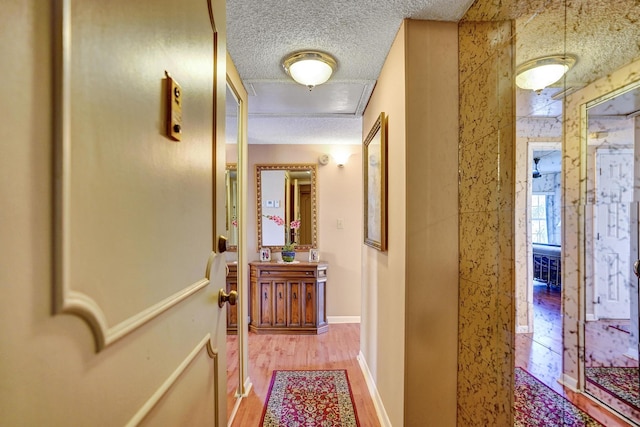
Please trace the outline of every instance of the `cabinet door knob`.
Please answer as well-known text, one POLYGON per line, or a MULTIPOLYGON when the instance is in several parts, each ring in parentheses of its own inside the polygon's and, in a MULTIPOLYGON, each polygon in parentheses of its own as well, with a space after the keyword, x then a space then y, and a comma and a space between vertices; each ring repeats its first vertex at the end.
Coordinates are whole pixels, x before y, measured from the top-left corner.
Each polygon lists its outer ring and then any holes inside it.
POLYGON ((282 294, 283 293, 279 292, 279 299, 282 299, 282 294))
POLYGON ((264 299, 267 300, 267 292, 265 291, 264 295, 264 299))

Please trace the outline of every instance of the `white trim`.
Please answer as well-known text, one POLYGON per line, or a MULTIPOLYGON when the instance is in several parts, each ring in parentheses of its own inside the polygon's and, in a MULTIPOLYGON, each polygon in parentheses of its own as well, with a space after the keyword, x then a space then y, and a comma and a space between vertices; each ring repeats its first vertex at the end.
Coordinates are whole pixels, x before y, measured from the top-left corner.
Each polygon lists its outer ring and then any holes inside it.
POLYGON ((227 427, 231 427, 235 419, 238 410, 240 405, 244 398, 248 397, 250 391, 252 387, 252 384, 249 377, 247 377, 244 386, 245 394, 236 394, 236 401, 232 409, 230 414, 228 414, 228 422, 227 427))
POLYGON ((598 318, 595 314, 591 313, 587 313, 585 317, 585 321, 597 321, 598 319, 598 318))
POLYGON ((516 333, 529 333, 530 331, 528 326, 526 325, 521 325, 516 327, 516 333))
POLYGON ((572 377, 571 377, 566 374, 562 374, 560 378, 558 378, 557 382, 562 385, 569 388, 572 391, 577 393, 581 393, 581 392, 578 388, 577 380, 572 377))
POLYGON ((639 359, 639 355, 638 348, 636 347, 629 347, 625 353, 623 353, 624 355, 625 356, 632 359, 637 361, 639 359))
POLYGON ((379 394, 372 375, 369 369, 362 351, 360 351, 357 358, 371 396, 381 427, 391 427, 392 425, 384 407, 381 397, 379 394))
POLYGON ((330 324, 356 323, 361 323, 361 317, 359 316, 327 316, 327 322, 330 324))

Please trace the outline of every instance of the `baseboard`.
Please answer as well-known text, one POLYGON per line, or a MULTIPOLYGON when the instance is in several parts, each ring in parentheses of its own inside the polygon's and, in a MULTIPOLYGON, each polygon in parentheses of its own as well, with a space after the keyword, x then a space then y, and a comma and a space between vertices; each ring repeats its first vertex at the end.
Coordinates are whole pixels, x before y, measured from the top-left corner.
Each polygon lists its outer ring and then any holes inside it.
POLYGON ((362 352, 360 351, 357 358, 363 374, 373 402, 381 427, 393 427, 388 416, 376 387, 375 382, 366 362, 365 358, 362 352))
POLYGON ((361 321, 361 317, 359 316, 327 316, 327 320, 329 324, 353 323, 360 323, 361 321))
POLYGON ((562 385, 569 388, 572 391, 577 393, 581 393, 578 389, 577 384, 577 380, 571 377, 566 374, 562 374, 560 378, 558 378, 557 382, 562 385))
POLYGON ((252 384, 248 376, 245 382, 244 387, 245 393, 240 395, 236 395, 236 400, 230 414, 227 414, 228 422, 227 427, 231 427, 235 419, 238 410, 240 405, 244 398, 248 396, 251 389, 252 388, 252 384))
POLYGON ((593 314, 586 314, 585 319, 585 321, 596 321, 599 319, 593 314))
POLYGON ((518 326, 516 329, 516 333, 528 333, 530 332, 528 326, 518 326))
POLYGON ((630 347, 629 347, 627 351, 624 353, 624 357, 625 356, 632 359, 637 361, 639 359, 639 355, 638 348, 630 347))

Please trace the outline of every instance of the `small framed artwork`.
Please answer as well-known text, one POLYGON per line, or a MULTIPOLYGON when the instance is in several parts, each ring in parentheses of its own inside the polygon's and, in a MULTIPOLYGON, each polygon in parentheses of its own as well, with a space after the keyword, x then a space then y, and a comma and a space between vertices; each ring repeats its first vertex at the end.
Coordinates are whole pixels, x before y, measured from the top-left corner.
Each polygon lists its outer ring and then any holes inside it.
POLYGON ((271 260, 271 253, 270 248, 261 248, 260 251, 260 261, 265 262, 270 262, 271 260))
POLYGON ((317 249, 310 249, 309 254, 309 262, 319 262, 319 253, 317 249))
POLYGON ((387 145, 387 138, 386 117, 384 111, 379 116, 363 143, 363 172, 364 194, 364 243, 369 246, 381 251, 386 251, 387 235, 387 207, 386 203, 387 195, 387 169, 386 165, 387 145))

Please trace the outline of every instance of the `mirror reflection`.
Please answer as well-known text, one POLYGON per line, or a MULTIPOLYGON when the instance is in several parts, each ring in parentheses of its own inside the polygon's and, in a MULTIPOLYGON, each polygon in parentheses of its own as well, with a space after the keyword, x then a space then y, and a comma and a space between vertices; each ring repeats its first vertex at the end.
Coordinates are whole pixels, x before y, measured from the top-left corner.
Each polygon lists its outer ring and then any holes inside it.
MULTIPOLYGON (((238 237, 237 204, 238 198, 237 175, 237 168, 235 163, 227 163, 225 174, 225 209, 226 213, 225 226, 225 234, 227 237, 227 250, 232 252, 237 251, 238 237)), ((235 93, 227 82, 226 96, 225 142, 227 150, 227 157, 231 154, 237 159, 237 152, 239 133, 239 110, 240 106, 235 93)))
POLYGON ((227 164, 225 174, 226 192, 225 196, 226 226, 226 235, 228 236, 227 245, 227 249, 232 251, 237 249, 238 235, 238 217, 237 212, 238 192, 237 169, 236 164, 227 164))
POLYGON ((637 408, 640 401, 638 367, 638 279, 634 271, 634 262, 639 259, 638 246, 639 217, 638 212, 638 197, 640 177, 640 164, 635 153, 640 141, 640 82, 633 85, 621 88, 611 94, 587 104, 586 143, 586 196, 585 230, 592 234, 585 239, 585 327, 585 389, 601 396, 600 390, 606 391, 605 401, 614 399, 627 406, 637 408))
POLYGON ((279 250, 286 246, 293 246, 294 250, 302 251, 317 247, 317 192, 316 187, 317 169, 315 164, 279 164, 277 165, 256 165, 258 243, 258 247, 266 247, 279 250))

